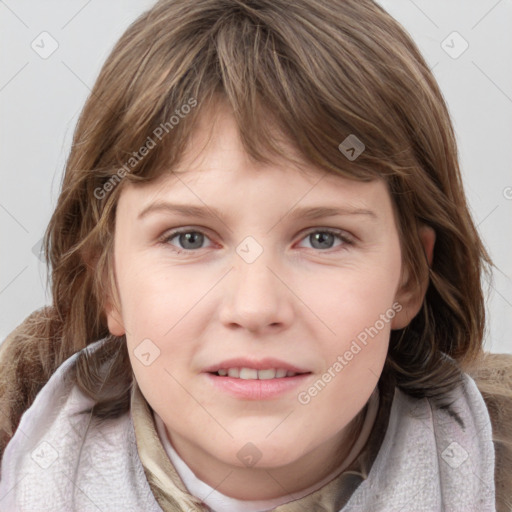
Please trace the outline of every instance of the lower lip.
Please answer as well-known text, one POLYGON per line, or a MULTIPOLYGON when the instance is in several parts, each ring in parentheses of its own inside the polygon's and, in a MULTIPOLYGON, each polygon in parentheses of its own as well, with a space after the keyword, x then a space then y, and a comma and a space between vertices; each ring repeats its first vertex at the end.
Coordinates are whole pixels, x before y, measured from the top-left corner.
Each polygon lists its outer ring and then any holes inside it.
POLYGON ((237 398, 249 400, 264 400, 274 398, 287 393, 295 389, 302 384, 303 385, 305 381, 311 374, 302 374, 291 377, 259 380, 260 379, 243 379, 220 376, 210 373, 205 374, 209 380, 217 390, 227 393, 237 398))

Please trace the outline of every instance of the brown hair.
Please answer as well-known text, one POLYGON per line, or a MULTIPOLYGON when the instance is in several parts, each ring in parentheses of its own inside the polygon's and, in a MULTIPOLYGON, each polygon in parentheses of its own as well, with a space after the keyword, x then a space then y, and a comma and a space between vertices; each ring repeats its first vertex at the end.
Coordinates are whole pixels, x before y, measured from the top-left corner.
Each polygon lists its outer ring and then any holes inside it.
MULTIPOLYGON (((26 338, 10 351, 12 372, 2 372, 0 386, 7 390, 8 380, 38 374, 22 400, 3 408, 12 428, 45 381, 66 358, 92 342, 109 335, 104 310, 106 297, 115 295, 112 258, 116 204, 125 183, 150 181, 171 169, 181 156, 200 115, 221 99, 230 105, 239 127, 241 140, 249 155, 257 161, 270 162, 274 156, 293 158, 278 141, 287 140, 308 163, 326 171, 358 180, 385 179, 396 209, 404 266, 410 271, 412 288, 429 278, 429 286, 420 312, 405 329, 392 332, 383 378, 392 377, 403 391, 417 397, 430 397, 442 404, 448 392, 460 382, 460 373, 481 355, 485 316, 481 277, 491 263, 468 210, 460 174, 455 137, 447 107, 433 75, 414 42, 396 20, 371 0, 161 0, 129 26, 107 59, 85 105, 76 128, 59 199, 45 236, 45 250, 51 269, 53 304, 28 323, 26 338), (422 223, 436 231, 434 258, 430 269, 417 232, 422 223), (365 150, 351 162, 337 148, 351 133, 365 144, 365 150), (148 144, 148 136, 156 143, 146 156, 121 172, 140 147, 148 144), (172 116, 194 101, 198 102, 176 123, 169 123, 172 116), (165 136, 155 142, 156 128, 167 126, 165 136), (276 130, 267 130, 270 118, 276 130)), ((79 357, 75 375, 80 388, 98 402, 93 412, 98 417, 114 416, 128 409, 132 376, 124 337, 90 357, 79 357), (101 376, 102 361, 111 358, 110 374, 101 376)))

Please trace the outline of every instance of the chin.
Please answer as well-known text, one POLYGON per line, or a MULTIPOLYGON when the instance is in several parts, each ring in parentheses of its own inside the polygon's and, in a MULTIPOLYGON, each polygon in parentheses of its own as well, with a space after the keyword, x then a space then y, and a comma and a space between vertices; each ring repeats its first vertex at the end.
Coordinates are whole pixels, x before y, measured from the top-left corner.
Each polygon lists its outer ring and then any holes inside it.
MULTIPOLYGON (((296 461, 301 455, 297 449, 298 440, 301 439, 299 435, 295 440, 288 436, 288 443, 282 438, 278 438, 271 440, 269 438, 265 439, 265 435, 252 439, 245 435, 242 440, 234 440, 232 446, 228 449, 217 454, 220 460, 228 464, 242 468, 246 468, 254 467, 258 469, 283 467, 296 461), (231 453, 227 460, 226 453, 231 453)), ((218 444, 215 448, 218 450, 218 444)))

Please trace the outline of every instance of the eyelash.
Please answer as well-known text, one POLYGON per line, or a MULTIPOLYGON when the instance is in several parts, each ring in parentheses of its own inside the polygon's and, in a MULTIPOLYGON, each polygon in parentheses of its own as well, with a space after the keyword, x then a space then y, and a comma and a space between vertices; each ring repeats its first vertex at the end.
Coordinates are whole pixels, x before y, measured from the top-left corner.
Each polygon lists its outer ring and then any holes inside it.
MULTIPOLYGON (((176 252, 178 254, 193 253, 202 249, 180 249, 170 244, 170 240, 181 234, 188 233, 198 233, 203 235, 209 239, 208 235, 204 232, 198 229, 185 228, 172 231, 170 233, 166 233, 157 241, 161 244, 170 247, 172 251, 176 252)), ((334 236, 343 242, 340 250, 348 250, 347 246, 351 246, 354 245, 354 240, 342 232, 328 228, 315 228, 304 235, 301 240, 303 240, 310 235, 314 233, 326 233, 334 236)), ((319 249, 315 250, 319 252, 328 253, 336 249, 332 248, 323 250, 319 249)))

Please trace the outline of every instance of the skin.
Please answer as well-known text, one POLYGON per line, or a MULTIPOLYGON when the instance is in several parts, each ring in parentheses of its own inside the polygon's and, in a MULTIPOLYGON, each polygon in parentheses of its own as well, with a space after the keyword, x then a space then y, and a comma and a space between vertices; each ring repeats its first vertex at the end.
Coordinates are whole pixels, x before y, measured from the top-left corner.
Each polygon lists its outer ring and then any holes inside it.
MULTIPOLYGON (((123 184, 117 211, 114 248, 115 299, 108 299, 106 312, 110 331, 117 336, 126 335, 133 371, 143 395, 165 423, 169 440, 182 458, 199 478, 227 496, 248 500, 273 498, 300 491, 320 481, 341 463, 355 437, 350 435, 351 422, 365 406, 377 383, 385 361, 391 329, 404 328, 419 310, 427 287, 406 292, 407 272, 403 272, 399 239, 390 195, 383 181, 363 183, 328 174, 309 165, 305 174, 286 161, 264 166, 251 161, 243 149, 234 119, 225 107, 215 117, 215 129, 210 134, 211 120, 204 116, 176 174, 171 172, 146 185, 123 184), (205 367, 235 356, 275 357, 311 371, 305 386, 270 400, 243 400, 215 391, 202 371, 205 367), (403 309, 305 406, 297 401, 298 392, 308 388, 342 355, 361 331, 375 323, 397 301, 403 309), (161 210, 136 218, 141 211, 158 200, 218 208, 223 217, 195 218, 161 210), (372 210, 376 217, 360 214, 314 219, 292 218, 294 207, 332 206, 372 210), (143 365, 133 353, 142 340, 149 338, 161 352, 150 366, 143 365), (235 250, 247 236, 253 237, 264 251, 253 263, 247 263, 235 250), (248 468, 236 455, 250 441, 262 455, 256 465, 248 468), (204 239, 189 244, 178 236, 158 241, 177 227, 205 234, 204 239), (319 245, 315 240, 328 227, 352 239, 352 245, 336 237, 319 245)), ((420 235, 430 262, 436 234, 425 226, 420 235)))

